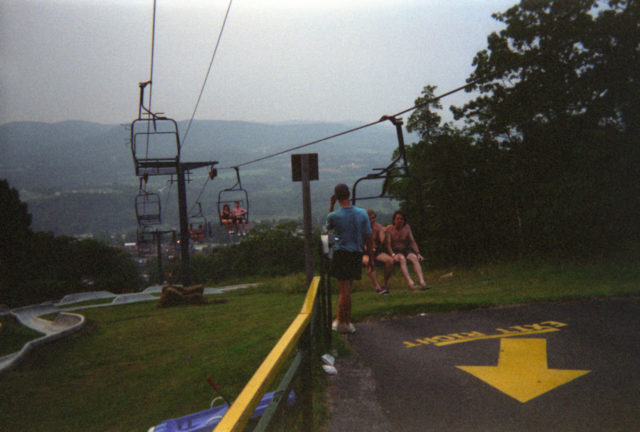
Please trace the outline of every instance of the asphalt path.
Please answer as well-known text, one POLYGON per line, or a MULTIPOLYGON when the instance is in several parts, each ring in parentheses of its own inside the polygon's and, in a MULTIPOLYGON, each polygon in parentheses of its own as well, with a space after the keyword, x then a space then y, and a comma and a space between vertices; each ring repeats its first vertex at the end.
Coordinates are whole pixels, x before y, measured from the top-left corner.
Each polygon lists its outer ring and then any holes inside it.
POLYGON ((352 355, 336 359, 337 375, 331 377, 329 396, 330 413, 329 432, 356 431, 608 431, 640 431, 640 296, 527 305, 440 314, 431 314, 356 324, 357 333, 346 336, 353 351, 352 355))

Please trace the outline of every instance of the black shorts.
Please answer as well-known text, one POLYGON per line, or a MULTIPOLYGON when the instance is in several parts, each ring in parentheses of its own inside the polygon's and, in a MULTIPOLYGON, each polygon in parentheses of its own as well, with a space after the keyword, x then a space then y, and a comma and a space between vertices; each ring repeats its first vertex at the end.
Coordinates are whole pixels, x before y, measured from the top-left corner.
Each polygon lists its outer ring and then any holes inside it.
POLYGON ((384 253, 384 251, 380 249, 378 249, 374 251, 374 266, 379 267, 381 267, 385 265, 386 264, 382 261, 378 259, 379 255, 383 253, 384 253))
POLYGON ((360 280, 362 272, 362 252, 354 252, 343 250, 336 250, 333 255, 331 275, 339 280, 360 280))

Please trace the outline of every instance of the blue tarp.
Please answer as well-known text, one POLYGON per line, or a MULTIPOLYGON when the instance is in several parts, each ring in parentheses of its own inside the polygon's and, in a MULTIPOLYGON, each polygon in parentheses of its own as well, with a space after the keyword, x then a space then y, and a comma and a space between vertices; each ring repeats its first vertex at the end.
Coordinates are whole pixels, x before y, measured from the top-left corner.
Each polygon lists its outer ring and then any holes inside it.
MULTIPOLYGON (((167 420, 150 429, 150 432, 210 432, 219 422, 226 413, 228 409, 228 405, 219 406, 178 418, 167 420)), ((256 418, 262 416, 273 398, 275 392, 271 392, 265 394, 256 408, 251 418, 256 418)), ((290 391, 287 403, 291 407, 295 402, 295 392, 290 391)))

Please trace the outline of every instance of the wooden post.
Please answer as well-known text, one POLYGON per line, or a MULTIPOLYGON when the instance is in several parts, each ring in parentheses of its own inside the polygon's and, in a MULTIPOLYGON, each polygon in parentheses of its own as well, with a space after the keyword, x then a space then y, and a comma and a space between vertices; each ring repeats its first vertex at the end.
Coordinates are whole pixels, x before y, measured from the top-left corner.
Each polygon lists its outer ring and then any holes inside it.
MULTIPOLYGON (((292 167, 292 181, 302 181, 303 215, 303 222, 305 241, 305 267, 307 286, 311 284, 313 277, 313 251, 311 205, 310 192, 310 180, 318 180, 318 163, 317 154, 291 155, 292 167)), ((314 321, 316 308, 314 307, 313 317, 302 337, 300 343, 300 349, 302 353, 301 378, 302 393, 301 398, 303 409, 302 430, 312 430, 313 423, 312 378, 312 356, 313 348, 312 344, 314 321)))
POLYGON ((164 280, 162 260, 162 232, 156 229, 156 231, 154 232, 156 240, 156 253, 157 257, 158 277, 158 283, 163 285, 164 280))
POLYGON ((310 180, 318 180, 318 161, 317 154, 291 154, 292 170, 292 181, 302 181, 303 209, 303 226, 305 238, 305 269, 307 281, 307 286, 310 285, 313 277, 313 252, 312 229, 311 201, 310 198, 310 180))

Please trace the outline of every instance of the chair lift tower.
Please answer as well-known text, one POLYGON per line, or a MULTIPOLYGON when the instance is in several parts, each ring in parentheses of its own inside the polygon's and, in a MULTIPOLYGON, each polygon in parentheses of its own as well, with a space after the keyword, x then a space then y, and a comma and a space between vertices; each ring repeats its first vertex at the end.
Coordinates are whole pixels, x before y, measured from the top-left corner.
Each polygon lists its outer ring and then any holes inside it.
POLYGON ((194 169, 207 166, 212 168, 218 161, 182 162, 180 156, 181 145, 176 121, 151 111, 144 106, 144 89, 151 81, 140 83, 139 115, 131 124, 131 150, 134 162, 136 176, 143 177, 162 175, 176 175, 178 186, 178 198, 180 229, 180 237, 182 272, 182 282, 185 287, 191 284, 190 270, 189 241, 187 203, 185 174, 194 169))

